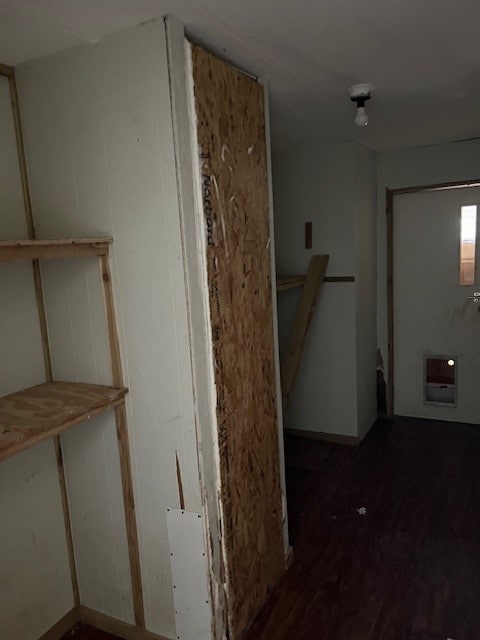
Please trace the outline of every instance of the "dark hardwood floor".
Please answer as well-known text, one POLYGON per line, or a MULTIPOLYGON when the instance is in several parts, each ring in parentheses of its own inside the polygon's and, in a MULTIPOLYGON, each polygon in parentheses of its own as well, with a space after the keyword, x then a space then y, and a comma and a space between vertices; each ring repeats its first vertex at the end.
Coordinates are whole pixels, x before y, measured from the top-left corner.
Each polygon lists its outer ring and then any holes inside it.
POLYGON ((468 640, 480 640, 480 427, 409 419, 396 419, 394 425, 378 423, 358 448, 296 438, 286 438, 287 482, 291 539, 295 549, 293 562, 248 634, 246 640, 468 640), (360 507, 366 507, 366 516, 357 512, 360 507))
POLYGON ((75 629, 65 635, 61 640, 119 640, 117 636, 113 636, 107 633, 98 630, 86 625, 80 624, 75 627, 75 629))

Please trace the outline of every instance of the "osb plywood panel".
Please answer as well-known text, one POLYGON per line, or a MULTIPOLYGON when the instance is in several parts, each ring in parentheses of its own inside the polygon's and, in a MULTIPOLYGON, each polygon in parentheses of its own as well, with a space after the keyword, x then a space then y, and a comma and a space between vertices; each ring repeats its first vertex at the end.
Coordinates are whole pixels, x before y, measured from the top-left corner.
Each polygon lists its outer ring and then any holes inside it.
POLYGON ((207 261, 217 396, 217 410, 226 559, 228 615, 231 638, 238 638, 250 624, 283 570, 282 518, 275 388, 273 330, 270 271, 268 197, 263 90, 262 86, 195 45, 192 50, 193 72, 207 249, 207 261))
POLYGON ((0 398, 0 461, 49 437, 57 435, 72 426, 88 419, 122 402, 127 389, 118 389, 106 386, 80 383, 56 382, 48 382, 0 398))

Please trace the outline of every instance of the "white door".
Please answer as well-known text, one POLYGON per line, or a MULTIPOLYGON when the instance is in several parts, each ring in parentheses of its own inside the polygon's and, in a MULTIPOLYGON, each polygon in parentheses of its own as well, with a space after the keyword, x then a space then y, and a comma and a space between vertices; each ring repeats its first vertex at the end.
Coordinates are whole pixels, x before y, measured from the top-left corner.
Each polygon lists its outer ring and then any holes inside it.
POLYGON ((476 209, 480 202, 480 188, 465 188, 397 195, 394 199, 394 410, 394 414, 480 424, 480 303, 468 298, 480 289, 479 240, 480 206, 475 220, 476 209))

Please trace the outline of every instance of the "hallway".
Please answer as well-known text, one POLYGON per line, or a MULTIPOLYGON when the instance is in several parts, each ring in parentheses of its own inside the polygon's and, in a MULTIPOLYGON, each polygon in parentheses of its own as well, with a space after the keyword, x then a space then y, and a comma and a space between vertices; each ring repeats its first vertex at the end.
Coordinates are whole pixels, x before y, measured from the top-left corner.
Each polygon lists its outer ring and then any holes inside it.
POLYGON ((295 549, 293 562, 248 634, 247 640, 475 640, 480 637, 480 481, 480 430, 473 426, 400 418, 393 425, 378 423, 358 448, 290 437, 286 440, 287 480, 291 542, 295 549), (361 507, 367 508, 365 516, 358 512, 361 507))

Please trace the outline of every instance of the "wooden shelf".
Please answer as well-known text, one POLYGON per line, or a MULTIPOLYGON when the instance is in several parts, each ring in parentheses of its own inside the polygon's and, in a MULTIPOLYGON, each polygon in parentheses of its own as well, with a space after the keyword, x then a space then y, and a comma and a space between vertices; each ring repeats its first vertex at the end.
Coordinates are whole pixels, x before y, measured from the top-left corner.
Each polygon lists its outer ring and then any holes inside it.
POLYGON ((277 276, 277 291, 286 290, 292 288, 301 287, 305 284, 306 275, 294 275, 290 276, 277 276))
MULTIPOLYGON (((306 275, 293 275, 291 276, 277 276, 277 285, 276 287, 277 291, 280 291, 298 287, 302 287, 305 283, 306 275)), ((323 280, 324 283, 328 283, 355 282, 355 276, 325 276, 323 280)))
POLYGON ((0 261, 7 261, 29 259, 54 258, 58 258, 93 255, 104 255, 108 254, 108 247, 114 240, 110 237, 99 237, 95 238, 32 240, 25 239, 17 240, 0 240, 0 261))
POLYGON ((58 435, 76 424, 86 421, 123 402, 128 389, 80 383, 60 382, 48 382, 0 398, 0 460, 7 458, 47 438, 58 435))

